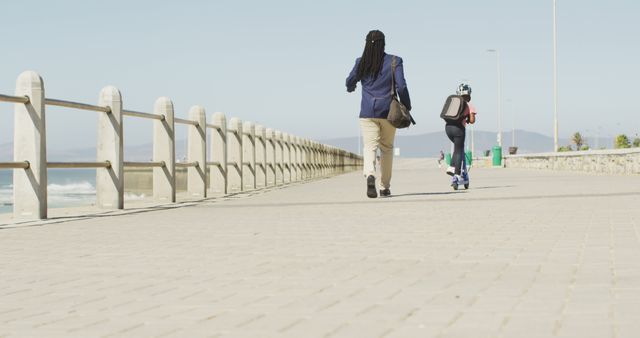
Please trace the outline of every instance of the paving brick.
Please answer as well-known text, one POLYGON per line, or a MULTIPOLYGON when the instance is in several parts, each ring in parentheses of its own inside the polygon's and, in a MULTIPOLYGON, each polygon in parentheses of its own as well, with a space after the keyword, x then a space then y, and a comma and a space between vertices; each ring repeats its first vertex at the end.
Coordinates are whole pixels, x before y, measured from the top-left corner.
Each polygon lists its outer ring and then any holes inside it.
POLYGON ((113 336, 118 337, 512 337, 637 337, 640 310, 640 217, 638 185, 640 177, 596 175, 508 169, 473 169, 471 190, 453 192, 448 185, 449 178, 433 166, 434 160, 397 160, 391 198, 371 200, 364 196, 364 182, 358 173, 177 207, 103 217, 86 217, 38 226, 0 226, 0 337, 44 336, 49 337, 113 336))

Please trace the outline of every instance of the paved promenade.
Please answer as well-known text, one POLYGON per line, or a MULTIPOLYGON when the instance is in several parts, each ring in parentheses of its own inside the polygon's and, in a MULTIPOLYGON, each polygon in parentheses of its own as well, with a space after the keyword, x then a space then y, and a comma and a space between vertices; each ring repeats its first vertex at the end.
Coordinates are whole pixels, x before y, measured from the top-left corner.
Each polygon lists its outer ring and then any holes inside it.
POLYGON ((163 210, 87 218, 36 226, 0 227, 0 337, 451 337, 462 338, 503 337, 640 338, 640 177, 597 175, 509 169, 472 169, 471 190, 454 192, 448 185, 449 178, 429 160, 402 160, 397 163, 391 198, 366 199, 363 179, 356 173, 261 192, 163 210))

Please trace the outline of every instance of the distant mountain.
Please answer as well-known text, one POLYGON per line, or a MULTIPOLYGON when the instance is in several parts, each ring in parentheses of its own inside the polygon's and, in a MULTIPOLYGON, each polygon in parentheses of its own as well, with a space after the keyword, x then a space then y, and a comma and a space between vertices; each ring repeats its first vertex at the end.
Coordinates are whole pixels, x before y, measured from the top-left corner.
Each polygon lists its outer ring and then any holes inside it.
MULTIPOLYGON (((403 135, 403 131, 397 131, 395 145, 400 149, 400 157, 436 157, 441 149, 446 152, 450 151, 451 144, 443 131, 416 135, 403 135)), ((520 130, 516 130, 516 144, 519 148, 518 154, 527 153, 548 152, 553 146, 553 138, 537 133, 520 130)), ((96 148, 78 148, 74 149, 55 150, 48 149, 48 161, 95 161, 96 155, 96 148)), ((153 154, 153 147, 151 143, 125 147, 125 161, 151 161, 153 154)), ((480 153, 485 150, 490 150, 496 142, 496 132, 474 131, 476 153, 480 153)), ((357 153, 359 143, 358 137, 346 137, 321 140, 319 142, 357 153)), ((0 144, 0 161, 11 161, 13 157, 13 143, 0 144)), ((176 158, 180 160, 185 158, 187 153, 187 140, 176 140, 176 158)), ((597 142, 601 147, 605 146, 610 147, 614 141, 610 138, 601 138, 597 140, 591 137, 586 137, 587 143, 593 146, 597 142)), ((503 135, 504 153, 511 144, 511 132, 505 132, 503 135)), ((471 131, 467 132, 467 146, 471 148, 471 131)), ((569 139, 560 139, 560 145, 570 145, 569 139)))
MULTIPOLYGON (((96 148, 76 148, 74 149, 66 149, 62 150, 56 149, 48 149, 48 161, 96 161, 96 148)), ((153 156, 153 145, 149 143, 145 144, 125 147, 125 161, 151 161, 153 156)), ((6 143, 4 144, 0 144, 0 161, 13 161, 13 143, 6 143)), ((180 160, 186 157, 187 152, 186 148, 187 144, 186 140, 176 140, 176 158, 180 160)))
MULTIPOLYGON (((434 157, 438 156, 440 149, 446 152, 450 151, 451 143, 444 132, 435 132, 417 135, 402 135, 403 131, 397 131, 395 143, 395 147, 400 148, 400 157, 434 157)), ((553 147, 553 140, 551 137, 538 133, 521 130, 515 130, 516 144, 519 154, 528 153, 549 152, 553 147)), ((476 153, 481 153, 486 150, 490 150, 497 142, 495 132, 475 131, 474 136, 475 147, 476 153)), ((321 140, 319 142, 335 146, 358 154, 358 137, 347 137, 321 140)), ((505 132, 503 136, 504 153, 511 146, 512 132, 505 132)), ((612 144, 612 139, 600 138, 599 141, 600 146, 608 145, 612 144)), ((467 133, 466 145, 470 149, 472 140, 470 129, 467 133)), ((569 139, 559 139, 560 145, 566 145, 570 144, 569 139)), ((588 138, 588 142, 596 142, 595 138, 588 138)))

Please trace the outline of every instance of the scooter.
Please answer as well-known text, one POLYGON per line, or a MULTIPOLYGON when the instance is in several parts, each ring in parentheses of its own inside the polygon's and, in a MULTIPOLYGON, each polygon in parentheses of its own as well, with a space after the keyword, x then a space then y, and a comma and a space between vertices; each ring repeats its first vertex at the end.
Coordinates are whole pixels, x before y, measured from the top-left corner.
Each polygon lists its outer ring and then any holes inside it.
POLYGON ((452 186, 454 190, 458 190, 458 186, 463 185, 466 190, 467 188, 468 190, 470 181, 469 178, 469 172, 468 174, 469 168, 467 167, 466 160, 466 154, 463 154, 463 160, 461 168, 461 175, 462 180, 458 179, 456 175, 452 176, 452 180, 451 185, 452 186))

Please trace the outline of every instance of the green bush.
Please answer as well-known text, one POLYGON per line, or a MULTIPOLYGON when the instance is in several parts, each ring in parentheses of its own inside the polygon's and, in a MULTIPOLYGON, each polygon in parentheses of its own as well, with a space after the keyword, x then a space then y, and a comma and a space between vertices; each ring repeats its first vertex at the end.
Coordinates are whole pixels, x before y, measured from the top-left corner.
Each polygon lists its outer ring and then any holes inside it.
POLYGON ((590 150, 590 149, 589 145, 585 145, 587 144, 583 145, 582 145, 580 149, 582 151, 590 150))
POLYGON ((624 134, 619 134, 621 135, 617 135, 614 142, 614 146, 616 149, 629 148, 630 148, 630 142, 628 137, 624 134))
POLYGON ((561 146, 558 148, 558 152, 568 152, 573 150, 571 146, 572 145, 569 145, 565 146, 561 146))
POLYGON ((632 143, 633 147, 640 147, 640 138, 634 138, 633 142, 632 143))

